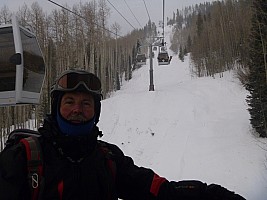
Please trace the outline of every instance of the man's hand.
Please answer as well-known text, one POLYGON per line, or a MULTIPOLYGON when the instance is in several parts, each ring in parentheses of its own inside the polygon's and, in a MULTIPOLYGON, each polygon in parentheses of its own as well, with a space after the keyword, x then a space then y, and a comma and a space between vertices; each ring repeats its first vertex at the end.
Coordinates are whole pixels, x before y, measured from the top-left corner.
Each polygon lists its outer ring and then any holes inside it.
POLYGON ((204 198, 207 200, 244 200, 246 199, 239 195, 234 193, 235 192, 230 191, 223 187, 219 185, 213 184, 209 185, 208 185, 204 194, 204 198))

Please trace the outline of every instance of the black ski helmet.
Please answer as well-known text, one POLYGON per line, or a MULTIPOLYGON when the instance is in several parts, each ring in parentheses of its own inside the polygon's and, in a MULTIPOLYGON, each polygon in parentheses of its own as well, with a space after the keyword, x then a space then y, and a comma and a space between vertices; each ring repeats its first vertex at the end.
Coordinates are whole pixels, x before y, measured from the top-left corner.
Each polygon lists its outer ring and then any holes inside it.
POLYGON ((99 120, 101 109, 101 101, 102 97, 101 82, 99 78, 94 74, 86 71, 87 70, 75 69, 71 69, 65 71, 58 76, 55 81, 51 88, 50 95, 51 93, 51 113, 53 117, 55 117, 57 112, 58 106, 57 106, 62 97, 64 93, 68 92, 77 91, 86 92, 92 94, 94 99, 95 107, 95 124, 97 124, 99 120))

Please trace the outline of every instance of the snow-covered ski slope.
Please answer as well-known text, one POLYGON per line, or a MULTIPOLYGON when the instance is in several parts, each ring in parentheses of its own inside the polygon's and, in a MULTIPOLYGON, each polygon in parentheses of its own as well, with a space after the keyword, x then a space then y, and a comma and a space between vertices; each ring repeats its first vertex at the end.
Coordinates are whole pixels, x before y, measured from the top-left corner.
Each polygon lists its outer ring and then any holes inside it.
MULTIPOLYGON (((113 93, 110 98, 102 101, 102 111, 99 125, 104 134, 102 139, 116 144, 123 150, 125 154, 132 157, 137 165, 151 168, 160 175, 172 180, 198 179, 204 182, 220 184, 240 194, 249 200, 267 200, 267 140, 258 138, 252 135, 247 105, 245 100, 247 93, 241 86, 238 80, 234 78, 234 73, 225 72, 223 78, 216 77, 215 79, 211 77, 197 78, 190 74, 190 65, 188 57, 182 63, 175 54, 169 66, 157 66, 156 53, 153 62, 155 91, 149 91, 149 59, 145 66, 133 72, 133 78, 128 82, 124 82, 121 90, 113 93)), ((172 27, 166 27, 166 39, 168 46, 172 27)))

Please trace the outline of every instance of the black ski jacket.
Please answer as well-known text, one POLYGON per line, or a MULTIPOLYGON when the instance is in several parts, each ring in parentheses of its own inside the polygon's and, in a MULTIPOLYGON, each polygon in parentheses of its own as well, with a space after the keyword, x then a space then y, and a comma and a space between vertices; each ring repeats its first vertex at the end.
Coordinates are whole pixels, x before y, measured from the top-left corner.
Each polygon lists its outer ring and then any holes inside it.
MULTIPOLYGON (((98 149, 97 137, 100 133, 96 127, 89 137, 70 137, 62 136, 54 121, 51 117, 44 121, 44 126, 38 130, 43 136, 39 139, 43 151, 44 163, 44 178, 45 184, 41 195, 41 199, 54 200, 58 199, 75 200, 99 200, 118 199, 118 197, 125 199, 151 199, 156 198, 161 183, 166 182, 164 178, 156 177, 158 185, 155 185, 154 192, 150 192, 155 174, 152 170, 136 166, 131 158, 124 155, 118 147, 109 143, 105 143, 107 147, 112 153, 112 158, 116 164, 116 177, 113 181, 107 166, 105 156, 98 149), (59 185, 64 188, 61 195, 58 189, 59 185)), ((22 200, 31 199, 31 194, 27 178, 27 174, 26 153, 23 145, 20 143, 2 151, 0 158, 0 199, 13 200, 18 199, 22 200)))
MULTIPOLYGON (((117 199, 134 200, 174 200, 185 199, 192 200, 203 199, 207 200, 208 198, 204 197, 207 185, 199 181, 190 181, 170 182, 154 173, 151 169, 136 166, 131 158, 124 155, 122 151, 116 146, 105 142, 106 147, 112 152, 112 159, 116 165, 116 178, 110 176, 110 172, 106 164, 106 158, 103 153, 99 151, 99 143, 97 139, 101 133, 96 126, 93 131, 88 137, 71 137, 62 135, 56 125, 55 121, 51 116, 45 120, 43 127, 38 130, 42 135, 39 140, 42 148, 44 160, 43 169, 44 169, 43 188, 41 188, 39 199, 44 200, 113 200, 117 199)), ((0 200, 30 200, 32 196, 27 178, 27 164, 25 148, 23 144, 19 143, 6 149, 0 155, 0 200)))

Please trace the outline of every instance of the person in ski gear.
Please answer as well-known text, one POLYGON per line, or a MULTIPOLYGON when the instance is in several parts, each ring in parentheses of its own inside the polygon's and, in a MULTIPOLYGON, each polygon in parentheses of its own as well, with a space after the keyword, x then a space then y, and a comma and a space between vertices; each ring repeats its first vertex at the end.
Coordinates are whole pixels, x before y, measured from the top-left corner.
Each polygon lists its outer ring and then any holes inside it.
POLYGON ((131 157, 127 156, 115 145, 99 140, 102 134, 97 125, 100 116, 102 95, 101 92, 101 83, 98 77, 84 70, 73 69, 64 71, 56 80, 51 89, 51 113, 47 115, 42 126, 38 130, 41 136, 38 139, 42 153, 42 172, 41 176, 37 171, 35 176, 39 177, 40 182, 37 194, 33 195, 33 185, 29 184, 28 167, 34 163, 27 163, 26 154, 25 145, 20 142, 14 145, 8 146, 0 155, 0 200, 28 200, 32 199, 53 200, 113 200, 117 199, 136 200, 244 200, 243 197, 217 184, 207 184, 197 180, 192 180, 170 181, 165 178, 158 175, 151 169, 137 166, 131 157), (101 150, 101 146, 105 146, 105 150, 101 150))

